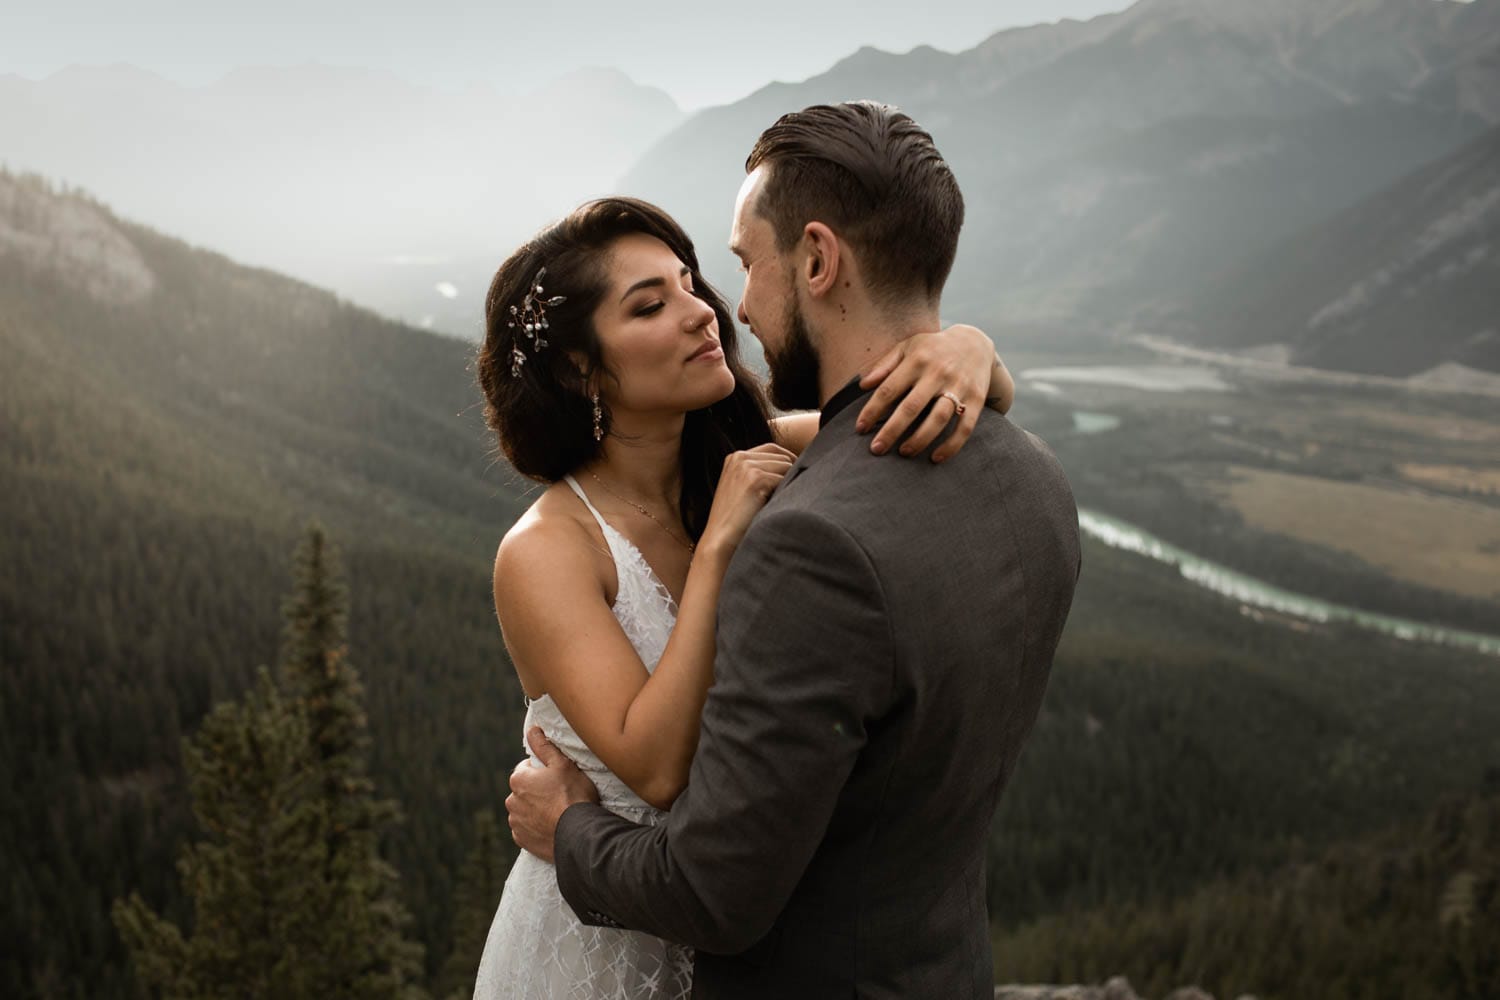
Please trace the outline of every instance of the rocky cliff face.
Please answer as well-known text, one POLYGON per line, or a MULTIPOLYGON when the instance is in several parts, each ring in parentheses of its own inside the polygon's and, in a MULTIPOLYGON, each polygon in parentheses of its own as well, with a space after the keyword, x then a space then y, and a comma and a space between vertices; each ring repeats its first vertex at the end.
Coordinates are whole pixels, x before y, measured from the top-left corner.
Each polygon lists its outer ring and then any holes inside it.
POLYGON ((104 304, 121 304, 139 301, 149 295, 156 283, 154 275, 130 240, 112 223, 106 211, 83 197, 58 197, 41 181, 0 172, 0 258, 15 257, 28 272, 49 271, 73 288, 104 304))

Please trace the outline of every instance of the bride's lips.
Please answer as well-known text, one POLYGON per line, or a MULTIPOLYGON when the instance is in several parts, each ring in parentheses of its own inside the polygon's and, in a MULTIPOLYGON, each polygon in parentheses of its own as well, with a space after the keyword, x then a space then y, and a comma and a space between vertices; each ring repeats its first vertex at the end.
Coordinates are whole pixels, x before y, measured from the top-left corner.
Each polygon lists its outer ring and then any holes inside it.
POLYGON ((687 358, 688 362, 699 360, 716 360, 723 357, 721 345, 717 340, 707 342, 687 358))

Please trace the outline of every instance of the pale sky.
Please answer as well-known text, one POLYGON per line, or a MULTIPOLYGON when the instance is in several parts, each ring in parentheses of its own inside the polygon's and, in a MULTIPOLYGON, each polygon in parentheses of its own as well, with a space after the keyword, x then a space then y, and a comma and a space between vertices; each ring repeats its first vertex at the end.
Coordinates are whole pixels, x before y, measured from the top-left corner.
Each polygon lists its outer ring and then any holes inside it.
POLYGON ((865 44, 900 53, 924 43, 950 52, 969 48, 1000 28, 1073 18, 1083 19, 1129 6, 1130 0, 752 0, 734 3, 667 3, 660 0, 567 0, 557 3, 504 0, 254 0, 4 0, 0 16, 0 71, 38 80, 68 66, 129 63, 181 83, 208 84, 236 66, 287 66, 308 62, 386 70, 416 83, 448 89, 482 83, 510 93, 526 92, 580 67, 605 66, 621 69, 638 82, 662 88, 687 110, 736 100, 772 80, 806 80, 865 44))

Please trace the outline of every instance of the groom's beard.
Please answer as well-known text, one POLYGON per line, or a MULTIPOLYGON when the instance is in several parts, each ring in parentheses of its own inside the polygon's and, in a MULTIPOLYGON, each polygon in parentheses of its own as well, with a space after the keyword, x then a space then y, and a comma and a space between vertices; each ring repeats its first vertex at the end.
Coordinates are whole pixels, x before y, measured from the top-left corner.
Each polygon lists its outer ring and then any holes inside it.
POLYGON ((820 403, 820 362, 810 338, 810 333, 798 303, 794 296, 788 304, 785 322, 786 337, 779 351, 764 350, 770 376, 769 393, 772 403, 782 411, 819 409, 820 403))

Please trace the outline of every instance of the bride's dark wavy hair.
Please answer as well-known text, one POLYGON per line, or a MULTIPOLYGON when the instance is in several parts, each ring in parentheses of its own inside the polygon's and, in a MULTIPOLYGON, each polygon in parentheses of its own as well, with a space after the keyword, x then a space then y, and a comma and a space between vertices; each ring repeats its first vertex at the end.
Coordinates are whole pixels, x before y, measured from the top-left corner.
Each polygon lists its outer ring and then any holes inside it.
MULTIPOLYGON (((740 358, 735 324, 727 303, 704 279, 692 242, 673 219, 655 205, 633 198, 611 197, 587 202, 522 245, 497 270, 485 300, 486 333, 477 358, 477 379, 485 399, 485 418, 506 458, 517 471, 539 482, 554 483, 601 454, 603 444, 594 439, 589 382, 597 375, 610 377, 591 318, 608 288, 610 248, 617 239, 640 233, 660 239, 691 271, 694 293, 714 310, 726 363, 736 380, 732 394, 706 408, 687 412, 682 436, 680 509, 685 527, 694 540, 701 536, 726 455, 772 440, 765 391, 740 358), (542 267, 545 297, 564 296, 567 301, 547 309, 546 347, 537 351, 511 323, 510 306, 519 305, 542 267), (512 350, 519 345, 526 359, 518 375, 512 376, 512 350), (581 372, 575 357, 587 359, 581 372)), ((604 406, 603 427, 608 431, 610 414, 604 406)))

